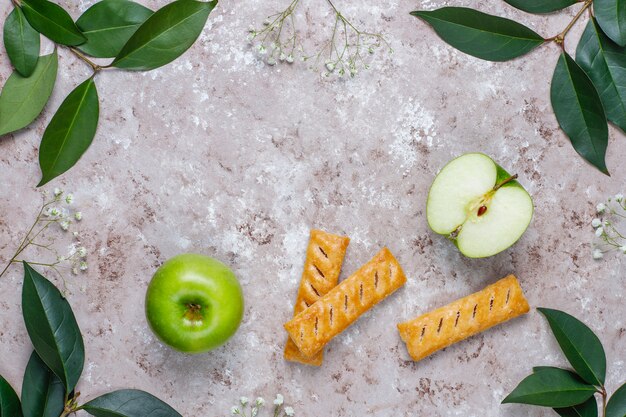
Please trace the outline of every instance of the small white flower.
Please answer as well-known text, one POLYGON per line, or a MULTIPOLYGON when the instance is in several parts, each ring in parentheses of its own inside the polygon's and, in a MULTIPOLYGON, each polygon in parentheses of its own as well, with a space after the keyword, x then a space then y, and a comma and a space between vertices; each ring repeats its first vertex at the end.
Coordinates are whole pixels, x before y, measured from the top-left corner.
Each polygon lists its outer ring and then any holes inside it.
POLYGON ((51 216, 59 216, 61 212, 60 211, 58 208, 54 207, 53 207, 48 210, 48 215, 51 216))
POLYGON ((620 251, 624 254, 626 254, 626 245, 622 246, 619 248, 619 252, 620 251))
POLYGON ((599 249, 595 249, 593 252, 593 259, 598 260, 603 258, 603 252, 599 249))
POLYGON ((264 20, 263 25, 265 26, 269 26, 271 23, 269 19, 265 19, 267 20, 264 20))
POLYGON ((333 72, 335 68, 335 64, 331 61, 327 61, 325 64, 326 67, 329 72, 333 72))
POLYGON ((256 34, 254 33, 250 33, 246 38, 248 42, 252 42, 256 37, 256 34))
POLYGON ((271 47, 274 50, 278 48, 278 44, 276 42, 272 42, 271 47))
POLYGON ((257 397, 256 400, 256 405, 259 407, 263 406, 265 404, 265 400, 261 397, 257 397))
POLYGON ((256 27, 255 29, 254 25, 249 25, 248 30, 248 32, 253 33, 257 32, 256 31, 256 27))
POLYGON ((271 66, 277 65, 275 64, 277 63, 274 57, 270 57, 269 59, 268 57, 267 64, 271 66))
POLYGON ((597 228, 601 226, 602 225, 602 221, 598 218, 594 218, 591 223, 593 228, 597 228))
POLYGON ((603 203, 599 203, 596 207, 596 209, 597 213, 601 214, 607 211, 607 206, 603 203))
POLYGON ((294 415, 294 409, 291 407, 288 406, 284 408, 285 415, 287 415, 289 417, 293 417, 294 415))
POLYGON ((87 262, 83 261, 82 260, 79 264, 79 269, 82 271, 86 271, 88 269, 88 265, 87 262))
POLYGON ((78 239, 79 237, 79 233, 77 231, 73 231, 75 232, 72 232, 73 237, 78 239))
POLYGON ((73 267, 71 270, 71 273, 74 275, 78 275, 78 271, 79 272, 77 267, 73 267))
POLYGON ((253 407, 251 410, 251 417, 256 417, 258 413, 258 409, 257 407, 253 407))
POLYGON ((284 400, 283 396, 281 394, 277 394, 276 397, 273 402, 275 406, 276 405, 279 406, 283 404, 284 400))
POLYGON ((240 401, 241 405, 246 406, 244 405, 248 404, 249 400, 247 397, 243 396, 241 398, 240 396, 240 401))
POLYGON ((375 53, 374 52, 374 51, 373 47, 369 47, 368 49, 368 53, 371 54, 375 53))
POLYGON ((81 221, 83 217, 82 212, 78 211, 74 213, 74 217, 77 221, 81 221))
POLYGON ((74 198, 73 194, 69 193, 71 194, 67 194, 65 198, 65 202, 69 205, 73 204, 74 198))
POLYGON ((351 68, 350 71, 350 76, 352 77, 357 76, 355 75, 359 72, 354 68, 351 68))
POLYGON ((53 190, 55 196, 58 197, 59 197, 63 194, 63 190, 57 187, 58 188, 54 188, 54 192, 53 190))
POLYGON ((604 233, 604 228, 602 227, 598 227, 596 230, 595 234, 597 237, 601 237, 604 233))
POLYGON ((238 415, 240 412, 239 408, 236 406, 232 406, 231 409, 231 415, 238 415))
POLYGON ((624 201, 624 195, 620 193, 614 196, 616 202, 620 202, 624 201))
POLYGON ((257 49, 258 49, 259 54, 263 55, 267 53, 267 50, 264 45, 260 44, 262 45, 259 45, 257 49))
POLYGON ((76 252, 78 255, 78 256, 82 258, 86 257, 87 253, 87 249, 84 247, 79 247, 76 252))
POLYGON ((287 57, 285 53, 283 52, 281 52, 279 56, 279 60, 281 61, 285 61, 287 57))
POLYGON ((60 223, 61 230, 67 231, 68 230, 70 226, 70 222, 66 220, 65 220, 60 223))
POLYGON ((291 63, 290 64, 294 62, 294 58, 292 54, 289 54, 286 59, 287 63, 291 63))
POLYGON ((65 260, 66 259, 65 256, 57 256, 57 261, 61 262, 65 260))

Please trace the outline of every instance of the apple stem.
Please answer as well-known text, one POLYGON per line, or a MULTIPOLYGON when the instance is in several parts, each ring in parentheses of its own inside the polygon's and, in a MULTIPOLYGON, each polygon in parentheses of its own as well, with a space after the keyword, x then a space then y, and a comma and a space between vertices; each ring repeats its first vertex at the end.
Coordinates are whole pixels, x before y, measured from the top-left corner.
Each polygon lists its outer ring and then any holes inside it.
POLYGON ((496 191, 503 186, 508 183, 517 179, 518 178, 518 174, 515 174, 505 179, 498 184, 495 185, 493 189, 493 191, 496 191))

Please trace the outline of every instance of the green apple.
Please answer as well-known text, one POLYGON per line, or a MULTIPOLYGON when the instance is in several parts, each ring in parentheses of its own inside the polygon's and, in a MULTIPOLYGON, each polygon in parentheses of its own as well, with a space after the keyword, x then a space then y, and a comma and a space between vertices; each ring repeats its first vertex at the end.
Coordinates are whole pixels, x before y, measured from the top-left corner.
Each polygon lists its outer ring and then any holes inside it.
POLYGON ((533 215, 533 204, 530 195, 516 180, 517 175, 512 176, 492 160, 489 156, 479 153, 468 153, 449 162, 436 177, 430 189, 427 201, 427 216, 428 224, 434 232, 446 236, 454 241, 461 253, 470 258, 480 258, 494 255, 510 247, 520 238, 527 228, 533 215))
POLYGON ((191 353, 205 352, 224 344, 237 330, 242 319, 244 308, 244 301, 241 287, 234 273, 224 264, 212 258, 196 254, 182 254, 168 260, 155 273, 148 287, 146 298, 146 316, 151 329, 164 343, 180 351, 191 353))

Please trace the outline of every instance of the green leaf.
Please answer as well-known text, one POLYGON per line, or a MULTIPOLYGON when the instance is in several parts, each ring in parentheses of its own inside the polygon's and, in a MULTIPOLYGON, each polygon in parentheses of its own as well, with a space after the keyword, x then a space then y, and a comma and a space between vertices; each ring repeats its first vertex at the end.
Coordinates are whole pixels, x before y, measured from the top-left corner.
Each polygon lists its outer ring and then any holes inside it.
POLYGON ((147 416, 156 417, 182 417, 180 414, 167 404, 150 394, 139 390, 126 389, 112 392, 96 398, 83 405, 81 408, 90 414, 97 417, 143 417, 147 416))
POLYGON ((592 82, 584 71, 567 53, 563 52, 559 59, 554 72, 551 85, 551 100, 553 109, 560 126, 567 135, 578 153, 605 174, 609 175, 605 160, 606 151, 608 144, 608 128, 605 114, 601 100, 592 82))
POLYGON ((43 56, 39 59, 34 72, 30 77, 24 78, 15 71, 7 80, 0 95, 0 136, 23 128, 30 124, 41 112, 45 106, 51 94, 55 84, 58 66, 58 60, 56 51, 49 55, 43 56))
POLYGON ((530 13, 540 14, 549 13, 560 10, 575 4, 579 0, 505 0, 505 2, 516 8, 524 11, 530 13))
POLYGON ((554 409, 554 411, 562 417, 598 417, 598 409, 597 405, 596 398, 592 396, 591 398, 582 404, 571 407, 554 409))
POLYGON ((177 0, 158 10, 141 25, 124 46, 111 65, 120 68, 131 70, 149 70, 157 68, 171 62, 185 52, 195 41, 201 33, 209 14, 217 4, 217 0, 206 2, 190 0, 177 0))
POLYGON ((15 7, 5 21, 3 32, 5 49, 12 64, 18 73, 24 77, 29 77, 35 69, 39 57, 40 45, 40 34, 32 28, 19 7, 15 7))
POLYGON ((613 394, 609 400, 607 405, 605 417, 626 417, 626 384, 624 384, 613 394))
POLYGON ((493 61, 506 61, 525 54, 544 42, 542 37, 530 29, 511 20, 483 13, 472 9, 460 7, 445 7, 432 11, 413 11, 412 15, 421 18, 431 25, 437 34, 447 43, 465 53, 483 59, 493 61))
POLYGON ((590 19, 578 45, 576 55, 576 61, 591 79, 600 95, 608 120, 614 123, 624 131, 626 131, 626 49, 617 45, 602 32, 595 19, 590 19))
POLYGON ((574 369, 580 376, 586 382, 593 385, 600 386, 604 384, 606 371, 606 358, 604 350, 600 341, 590 328, 572 316, 562 311, 544 308, 538 308, 538 311, 542 313, 546 318, 560 346, 566 357, 574 369))
POLYGON ((62 382, 48 367, 41 359, 37 353, 33 351, 25 371, 22 388, 22 410, 25 417, 59 417, 63 411, 64 407, 64 398, 65 390, 62 382))
POLYGON ((80 50, 94 57, 105 58, 115 57, 141 24, 152 15, 153 11, 137 3, 127 0, 102 0, 89 8, 81 15, 76 24, 87 38, 87 42, 80 46, 80 50))
POLYGON ((16 393, 7 381, 0 375, 0 417, 22 417, 19 398, 16 393))
POLYGON ((29 23, 39 32, 53 41, 64 45, 75 46, 84 43, 86 39, 75 24, 71 17, 63 8, 56 4, 46 0, 21 0, 22 9, 29 23))
POLYGON ((593 5, 594 12, 600 26, 605 34, 620 46, 626 46, 626 0, 594 0, 593 5))
POLYGON ((43 185, 70 169, 80 158, 89 147, 96 132, 99 116, 99 107, 97 91, 93 78, 89 78, 73 90, 65 99, 55 114, 44 132, 39 151, 39 160, 42 173, 42 178, 38 187, 43 185))
POLYGON ((546 368, 537 371, 524 379, 501 403, 517 403, 559 408, 572 406, 580 404, 588 400, 596 392, 596 388, 583 382, 572 372, 556 368, 546 368))
POLYGON ((53 284, 24 262, 24 279, 22 295, 22 309, 27 331, 37 353, 42 360, 61 380, 67 392, 71 392, 74 388, 81 375, 84 363, 84 346, 81 334, 70 305, 53 284))

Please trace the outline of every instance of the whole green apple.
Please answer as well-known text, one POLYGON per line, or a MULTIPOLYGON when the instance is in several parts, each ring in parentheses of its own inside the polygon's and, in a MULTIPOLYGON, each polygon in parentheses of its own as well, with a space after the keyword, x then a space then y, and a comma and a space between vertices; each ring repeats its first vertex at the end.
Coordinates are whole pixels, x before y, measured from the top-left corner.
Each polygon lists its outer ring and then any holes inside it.
POLYGON ((244 308, 244 301, 241 287, 234 273, 224 264, 212 258, 197 254, 182 254, 168 260, 156 271, 148 287, 146 298, 146 314, 149 325, 158 338, 168 345, 180 351, 191 353, 205 352, 224 344, 237 330, 242 319, 244 308))

